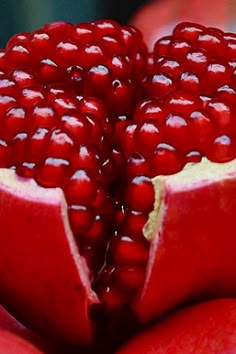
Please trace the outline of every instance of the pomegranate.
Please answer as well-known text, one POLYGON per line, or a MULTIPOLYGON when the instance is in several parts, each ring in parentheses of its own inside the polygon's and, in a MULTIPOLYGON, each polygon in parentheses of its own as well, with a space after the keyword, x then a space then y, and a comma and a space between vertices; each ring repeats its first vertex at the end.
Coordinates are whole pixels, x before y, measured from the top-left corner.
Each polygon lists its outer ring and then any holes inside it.
POLYGON ((176 26, 172 35, 157 41, 152 54, 148 55, 140 32, 129 26, 121 26, 112 20, 100 20, 95 22, 75 25, 65 22, 52 23, 32 33, 20 33, 11 38, 0 56, 0 254, 0 301, 18 319, 28 327, 66 343, 85 345, 110 337, 112 343, 181 304, 198 299, 220 296, 234 296, 236 292, 235 280, 236 268, 234 258, 236 245, 233 228, 236 202, 232 196, 236 191, 235 100, 235 34, 193 23, 182 23, 176 26))
POLYGON ((155 353, 176 354, 181 353, 185 354, 204 353, 212 353, 216 354, 229 353, 234 353, 236 350, 236 335, 235 331, 236 323, 236 299, 219 299, 204 302, 186 307, 168 316, 157 324, 145 330, 145 332, 138 335, 134 338, 121 349, 116 352, 120 354, 132 353, 143 354, 155 353))
POLYGON ((0 329, 0 351, 5 354, 34 354, 41 354, 45 353, 38 349, 29 342, 22 338, 18 336, 17 335, 2 329, 0 329))
POLYGON ((180 22, 187 21, 196 22, 208 26, 214 27, 216 26, 226 31, 231 31, 235 30, 234 24, 235 22, 234 16, 235 10, 235 1, 227 0, 223 0, 217 3, 213 0, 206 1, 202 0, 193 0, 190 2, 186 0, 153 0, 142 6, 135 12, 130 20, 132 24, 142 31, 145 41, 147 44, 149 49, 152 50, 155 41, 162 36, 171 34, 174 27, 180 22))

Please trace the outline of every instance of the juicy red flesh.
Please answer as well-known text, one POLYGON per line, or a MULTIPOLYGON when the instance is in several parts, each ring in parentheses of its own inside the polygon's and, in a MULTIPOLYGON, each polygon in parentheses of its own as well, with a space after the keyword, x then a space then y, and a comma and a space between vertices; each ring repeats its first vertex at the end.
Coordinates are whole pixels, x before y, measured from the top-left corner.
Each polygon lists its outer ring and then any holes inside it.
POLYGON ((123 274, 131 274, 129 267, 136 268, 135 278, 136 286, 133 290, 139 289, 145 276, 138 270, 145 269, 145 258, 148 247, 148 243, 142 235, 142 229, 152 208, 151 202, 154 197, 149 190, 144 187, 143 181, 162 174, 166 175, 175 173, 183 169, 187 162, 198 163, 204 157, 216 162, 226 162, 236 157, 236 134, 235 111, 236 102, 235 69, 235 53, 233 44, 236 38, 234 34, 226 34, 219 30, 188 23, 184 23, 177 26, 172 35, 161 39, 156 44, 154 50, 149 56, 146 76, 143 82, 146 96, 137 104, 132 121, 124 123, 119 132, 119 145, 125 159, 126 186, 123 199, 123 207, 117 207, 117 230, 110 239, 109 243, 107 263, 100 276, 104 285, 100 291, 102 300, 111 306, 121 301, 126 286, 129 290, 132 298, 131 286, 128 288, 123 274), (121 278, 124 283, 121 287, 121 278), (148 204, 144 196, 147 196, 148 204))
POLYGON ((150 243, 143 237, 143 228, 153 207, 154 193, 151 178, 161 174, 172 174, 181 170, 187 162, 196 163, 204 157, 217 162, 226 162, 236 157, 236 126, 235 121, 236 87, 235 83, 236 69, 235 51, 236 35, 190 23, 178 24, 172 35, 161 39, 156 43, 153 53, 148 54, 139 32, 132 27, 119 25, 112 20, 103 20, 75 25, 64 22, 52 23, 32 33, 17 34, 10 39, 5 50, 0 52, 0 167, 13 168, 19 176, 34 178, 37 183, 45 188, 62 187, 67 201, 69 220, 80 250, 90 266, 92 284, 99 296, 107 313, 130 303, 143 285, 150 243))
POLYGON ((152 56, 152 63, 149 68, 149 72, 144 81, 144 85, 147 97, 136 108, 133 121, 126 128, 123 133, 122 149, 128 158, 134 154, 138 154, 150 176, 153 177, 159 174, 170 174, 181 170, 186 163, 192 161, 200 161, 203 156, 215 162, 226 162, 236 157, 236 138, 235 107, 236 102, 235 81, 235 53, 233 45, 236 39, 235 34, 224 33, 220 30, 190 23, 184 23, 176 26, 172 36, 165 37, 156 42, 152 56), (149 134, 142 128, 149 125, 149 134), (146 140, 145 146, 139 142, 146 140))
POLYGON ((131 114, 135 103, 140 96, 140 92, 137 88, 139 84, 139 80, 143 77, 146 64, 146 48, 142 40, 141 34, 131 26, 121 26, 113 20, 102 20, 91 23, 85 23, 74 25, 63 21, 53 23, 31 33, 24 33, 15 35, 8 41, 5 54, 2 55, 0 65, 4 72, 11 75, 21 86, 27 87, 35 84, 35 80, 43 85, 60 84, 71 89, 75 90, 76 94, 95 96, 105 101, 109 111, 109 116, 114 117, 121 115, 131 114))
POLYGON ((103 172, 103 165, 107 159, 108 149, 104 141, 107 139, 106 128, 108 124, 106 111, 99 100, 78 98, 73 94, 61 89, 57 90, 40 87, 37 88, 40 93, 40 101, 30 100, 28 96, 25 103, 22 94, 22 90, 15 85, 14 100, 15 104, 1 115, 1 162, 1 166, 15 169, 17 174, 26 177, 34 178, 39 185, 46 187, 61 187, 64 191, 68 205, 69 217, 72 229, 80 247, 82 253, 87 259, 91 258, 91 268, 96 269, 101 266, 107 241, 105 236, 108 232, 107 220, 108 216, 107 210, 111 210, 111 200, 106 179, 103 172), (100 230, 96 238, 86 238, 86 234, 92 232, 97 226, 98 220, 100 220, 100 230), (88 248, 95 249, 100 249, 100 254, 96 254, 96 264, 93 264, 95 257, 87 256, 88 248), (100 199, 98 204, 96 198, 100 199))
MULTIPOLYGON (((141 83, 146 69, 146 47, 139 32, 131 26, 122 26, 111 20, 102 20, 94 22, 75 25, 65 22, 53 23, 31 33, 21 33, 14 36, 8 41, 5 51, 1 51, 0 71, 0 167, 14 169, 18 175, 28 178, 33 178, 40 185, 47 188, 59 187, 63 189, 68 206, 68 213, 70 224, 81 253, 86 259, 91 271, 91 280, 95 282, 97 273, 103 265, 109 236, 117 232, 114 218, 117 201, 117 197, 113 190, 118 178, 118 171, 124 167, 124 159, 118 147, 118 136, 119 126, 130 120, 136 103, 140 98, 143 90, 141 83)), ((136 273, 132 262, 128 263, 126 245, 137 252, 136 261, 147 257, 147 245, 137 244, 127 235, 128 243, 125 237, 121 238, 121 245, 114 246, 126 261, 130 274, 133 279, 132 289, 143 280, 144 269, 136 273)), ((153 198, 152 183, 146 180, 142 188, 149 190, 149 197, 153 198)), ((152 204, 152 200, 147 200, 145 210, 145 217, 152 204)), ((144 215, 138 210, 143 225, 144 215)), ((123 198, 118 203, 123 208, 123 198)), ((125 189, 121 186, 122 195, 125 189)), ((115 249, 113 253, 118 258, 115 249)))

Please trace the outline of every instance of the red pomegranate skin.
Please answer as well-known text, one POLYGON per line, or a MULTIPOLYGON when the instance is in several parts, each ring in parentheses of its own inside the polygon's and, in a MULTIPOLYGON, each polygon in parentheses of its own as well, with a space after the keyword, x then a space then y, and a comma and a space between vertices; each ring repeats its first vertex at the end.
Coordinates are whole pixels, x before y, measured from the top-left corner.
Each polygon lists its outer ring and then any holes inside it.
POLYGON ((46 352, 42 351, 28 341, 15 334, 3 329, 0 329, 0 352, 6 354, 46 354, 46 352))
POLYGON ((235 2, 230 0, 223 0, 216 3, 214 0, 210 0, 206 2, 203 0, 193 0, 190 2, 187 0, 152 0, 138 9, 132 16, 130 22, 142 31, 145 40, 148 46, 149 50, 152 50, 153 45, 158 38, 170 34, 177 23, 185 21, 195 22, 212 27, 218 27, 226 31, 234 31, 234 18, 235 2))
POLYGON ((169 315, 153 326, 148 328, 135 337, 121 349, 116 352, 116 354, 129 354, 133 353, 138 354, 192 354, 201 353, 224 354, 231 354, 236 352, 236 299, 233 298, 229 299, 222 298, 204 302, 189 306, 173 313, 169 315))
MULTIPOLYGON (((90 341, 93 336, 93 328, 88 312, 88 303, 95 305, 98 301, 96 296, 88 287, 88 280, 83 279, 87 268, 78 255, 76 245, 69 227, 68 219, 63 219, 65 201, 60 189, 48 189, 46 195, 39 189, 28 185, 28 192, 24 191, 24 198, 21 192, 25 180, 18 179, 18 189, 14 182, 14 196, 12 202, 16 211, 15 220, 22 231, 21 235, 31 236, 26 248, 24 242, 14 232, 14 223, 10 228, 10 220, 5 224, 6 228, 2 228, 2 236, 5 235, 4 242, 6 249, 11 249, 10 242, 17 249, 17 253, 14 257, 14 262, 9 265, 7 255, 1 259, 1 280, 2 284, 1 295, 7 309, 12 310, 16 317, 28 327, 33 321, 36 325, 34 329, 42 334, 50 333, 55 339, 74 344, 75 338, 81 337, 81 344, 90 341), (42 235, 40 223, 45 220, 47 215, 50 215, 46 226, 42 235), (16 286, 18 305, 12 296, 8 296, 16 286), (35 317, 33 307, 41 309, 35 317), (16 238, 10 240, 7 236, 15 234, 16 238), (26 303, 30 304, 30 308, 25 312, 26 303), (59 319, 63 317, 64 325, 59 319), (65 323, 71 325, 65 327, 65 323), (31 254, 28 256, 29 248, 31 254), (43 265, 42 262, 42 252, 43 254, 43 265)), ((2 193, 1 197, 4 205, 8 194, 6 189, 6 194, 2 193)), ((5 180, 11 181, 12 171, 8 170, 8 174, 5 180)), ((3 208, 0 215, 4 214, 3 208)))
MULTIPOLYGON (((45 354, 83 354, 85 349, 77 346, 64 345, 46 336, 42 336, 26 327, 21 323, 14 318, 4 307, 0 305, 0 329, 11 333, 19 337, 35 346, 45 354)), ((95 354, 99 347, 93 348, 86 348, 86 353, 91 354, 95 354)), ((104 348, 101 349, 104 350, 104 348)))
POLYGON ((235 103, 235 34, 226 34, 218 29, 206 28, 201 25, 185 23, 175 28, 174 37, 158 41, 154 50, 154 63, 147 68, 147 77, 143 78, 145 63, 143 43, 138 31, 120 27, 113 22, 104 20, 95 24, 70 25, 64 22, 48 25, 32 34, 19 34, 9 40, 6 50, 0 53, 0 108, 2 125, 0 131, 0 226, 0 256, 1 302, 23 323, 38 332, 70 344, 88 345, 96 339, 116 337, 146 323, 154 320, 176 307, 192 300, 217 296, 236 296, 235 278, 236 274, 235 259, 236 246, 234 232, 236 201, 232 196, 236 194, 235 103), (139 97, 141 81, 145 89, 145 99, 139 103, 132 118, 133 103, 128 98, 124 107, 117 104, 132 91, 134 102, 139 97), (96 97, 81 96, 86 88, 105 94, 103 103, 96 97), (97 65, 102 58, 110 70, 97 65), (100 49, 93 42, 100 43, 101 35, 105 42, 100 49), (34 60, 30 71, 28 67, 32 53, 34 60), (138 95, 133 90, 138 81, 138 95), (123 52, 124 61, 117 60, 123 52), (92 44, 87 47, 87 35, 92 44), (54 62, 46 56, 52 53, 54 62), (108 104, 111 117, 106 115, 108 104), (82 45, 76 36, 83 37, 82 45), (113 50, 119 52, 113 59, 113 50), (110 85, 114 91, 111 98, 110 85))

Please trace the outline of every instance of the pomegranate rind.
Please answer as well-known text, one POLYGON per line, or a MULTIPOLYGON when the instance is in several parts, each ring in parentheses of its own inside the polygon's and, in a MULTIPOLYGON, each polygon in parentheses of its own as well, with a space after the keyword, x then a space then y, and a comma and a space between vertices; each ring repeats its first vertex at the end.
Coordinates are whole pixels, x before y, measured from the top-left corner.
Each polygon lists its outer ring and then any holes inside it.
POLYGON ((219 2, 216 6, 214 1, 203 2, 196 0, 192 0, 190 5, 187 1, 172 1, 174 0, 158 1, 153 0, 140 7, 133 15, 130 21, 130 23, 141 31, 143 35, 145 43, 147 44, 149 51, 152 51, 156 41, 161 37, 170 35, 175 27, 178 23, 187 21, 190 22, 194 22, 211 27, 217 27, 227 32, 233 30, 232 26, 233 18, 229 17, 230 13, 234 13, 232 4, 226 0, 219 2))
POLYGON ((6 354, 35 354, 41 354, 45 353, 34 346, 29 342, 21 338, 15 334, 14 334, 2 329, 0 329, 0 352, 6 354))
POLYGON ((236 353, 236 299, 215 299, 217 300, 206 301, 195 305, 189 306, 170 315, 156 324, 152 326, 135 337, 115 354, 128 354, 132 353, 139 354, 164 353, 179 354, 212 353, 216 354, 227 353, 236 353))
POLYGON ((162 315, 170 310, 190 301, 215 297, 236 296, 236 264, 235 260, 236 248, 235 226, 236 220, 236 160, 219 164, 205 160, 200 163, 189 165, 180 172, 170 176, 159 176, 153 179, 156 196, 155 206, 145 227, 144 234, 150 241, 150 252, 145 283, 140 297, 135 301, 134 309, 141 322, 147 322, 162 315))
POLYGON ((16 318, 32 329, 55 338, 63 342, 73 344, 87 344, 92 340, 94 327, 89 315, 89 307, 98 303, 97 295, 90 289, 89 272, 84 259, 80 255, 70 228, 67 213, 67 207, 63 192, 60 188, 45 189, 37 185, 34 180, 18 177, 13 170, 1 169, 0 174, 0 269, 0 299, 2 303, 16 318))

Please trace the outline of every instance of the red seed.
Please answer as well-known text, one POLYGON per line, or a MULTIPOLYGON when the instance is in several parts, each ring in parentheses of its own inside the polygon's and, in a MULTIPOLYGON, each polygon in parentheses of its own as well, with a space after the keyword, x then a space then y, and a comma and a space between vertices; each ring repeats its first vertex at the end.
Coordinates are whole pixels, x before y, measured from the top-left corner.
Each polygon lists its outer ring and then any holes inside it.
POLYGON ((194 44, 197 39, 202 32, 203 32, 204 28, 202 25, 188 22, 183 22, 179 24, 174 28, 173 35, 175 37, 185 38, 187 40, 192 44, 194 44))
POLYGON ((73 167, 74 171, 80 168, 89 171, 95 175, 99 173, 99 169, 101 168, 101 159, 97 151, 94 147, 93 145, 80 145, 76 150, 71 157, 71 163, 73 167))
POLYGON ((194 163, 201 162, 202 156, 202 154, 198 151, 193 151, 189 152, 186 156, 186 163, 194 163))
POLYGON ((162 74, 166 74, 170 76, 173 79, 177 79, 180 74, 182 70, 181 64, 176 60, 164 58, 154 64, 154 70, 160 71, 162 74))
POLYGON ((147 244, 143 241, 139 241, 135 240, 135 242, 131 237, 123 235, 120 235, 110 240, 112 241, 111 248, 112 257, 116 265, 126 265, 128 266, 141 265, 146 263, 148 256, 148 249, 147 244))
POLYGON ((115 280, 118 284, 118 285, 124 292, 136 291, 136 292, 143 283, 145 278, 145 269, 142 267, 138 266, 134 267, 124 266, 118 266, 116 269, 114 274, 115 280))
POLYGON ((24 109, 21 107, 15 107, 10 109, 9 109, 5 115, 6 116, 2 118, 2 123, 4 127, 4 132, 5 138, 11 140, 15 136, 20 133, 24 133, 26 129, 27 119, 26 113, 24 109))
POLYGON ((194 111, 202 108, 202 103, 200 99, 200 98, 186 92, 182 91, 174 91, 176 92, 172 93, 166 97, 165 101, 166 109, 170 112, 175 114, 179 114, 184 117, 186 118, 194 111))
POLYGON ((152 98, 154 99, 149 99, 141 101, 137 106, 134 113, 134 121, 139 122, 153 121, 154 125, 156 122, 159 127, 164 123, 166 114, 166 110, 164 106, 162 101, 152 98))
POLYGON ((215 90, 224 85, 226 85, 230 83, 231 79, 231 70, 228 65, 226 65, 218 63, 209 63, 206 68, 204 74, 201 79, 201 83, 202 89, 203 92, 208 95, 212 95, 213 94, 215 90))
POLYGON ((146 87, 147 91, 149 95, 157 98, 162 98, 174 91, 175 87, 175 83, 173 79, 167 74, 158 73, 156 74, 155 74, 149 78, 146 87))
POLYGON ((7 145, 6 141, 0 139, 0 167, 6 168, 11 166, 11 148, 7 145))
POLYGON ((39 109, 40 105, 39 105, 44 99, 45 98, 42 92, 41 87, 37 87, 31 86, 26 88, 25 88, 21 91, 19 99, 19 103, 26 107, 26 108, 30 109, 36 106, 37 104, 39 109))
POLYGON ((225 103, 222 101, 215 99, 216 100, 212 100, 207 103, 206 108, 206 112, 212 117, 212 121, 216 124, 218 132, 222 134, 230 132, 232 130, 232 126, 234 118, 232 115, 233 111, 232 113, 230 106, 225 103))
POLYGON ((204 112, 199 111, 195 111, 190 115, 189 124, 189 138, 192 142, 194 149, 199 149, 203 151, 206 151, 207 147, 212 141, 214 137, 216 126, 215 128, 215 123, 211 120, 209 115, 204 112))
POLYGON ((109 70, 106 66, 102 65, 96 65, 91 68, 86 75, 84 87, 84 91, 86 95, 94 96, 98 97, 102 99, 106 96, 111 85, 111 78, 109 70), (103 90, 100 90, 102 86, 103 90))
POLYGON ((36 167, 34 163, 30 162, 22 162, 21 164, 17 164, 16 167, 16 173, 21 176, 25 178, 34 178, 35 176, 36 167))
POLYGON ((33 108, 33 109, 31 117, 31 122, 30 127, 32 131, 33 131, 39 128, 52 129, 56 127, 57 125, 57 116, 54 110, 47 103, 43 102, 38 104, 33 108))
POLYGON ((199 35, 197 39, 197 44, 201 49, 205 50, 211 55, 215 57, 222 57, 226 49, 226 44, 224 38, 223 38, 221 33, 219 34, 218 30, 210 29, 204 29, 199 35))
POLYGON ((137 128, 137 124, 129 124, 121 137, 122 150, 125 155, 127 158, 133 154, 135 151, 136 153, 135 138, 135 133, 137 128))
POLYGON ((127 233, 132 235, 132 237, 136 237, 141 238, 143 237, 143 230, 144 226, 147 221, 147 216, 144 214, 140 212, 134 211, 129 211, 129 210, 125 213, 124 224, 124 228, 127 232, 127 233))
POLYGON ((76 65, 76 61, 78 52, 78 47, 75 43, 67 41, 61 41, 56 45, 55 55, 57 59, 57 63, 63 67, 69 67, 75 65, 76 65))
POLYGON ((3 76, 0 79, 0 94, 3 95, 11 95, 9 96, 16 94, 17 90, 17 85, 15 80, 7 78, 3 76))
POLYGON ((131 181, 127 187, 125 201, 126 199, 127 206, 132 210, 138 211, 146 213, 151 211, 153 207, 154 201, 154 188, 150 178, 143 176, 137 176, 131 181))
POLYGON ((66 192, 65 190, 67 200, 69 204, 78 205, 90 205, 91 203, 94 199, 96 195, 97 189, 97 184, 93 177, 90 176, 86 171, 81 169, 82 170, 77 170, 72 176, 70 180, 66 186, 66 192))
POLYGON ((6 45, 6 49, 8 50, 12 48, 13 46, 17 44, 21 44, 28 43, 29 33, 25 32, 19 32, 21 33, 17 33, 11 37, 8 41, 6 45))
POLYGON ((27 139, 28 137, 26 133, 20 133, 16 135, 11 142, 12 152, 12 166, 23 163, 25 160, 25 158, 27 150, 27 139))
POLYGON ((178 38, 174 38, 171 42, 171 46, 169 47, 168 54, 171 57, 180 59, 184 59, 186 56, 191 47, 187 40, 185 40, 178 38))
POLYGON ((149 166, 148 163, 143 156, 138 153, 134 153, 128 158, 126 168, 126 174, 128 179, 131 180, 135 177, 138 176, 150 176, 149 166))
POLYGON ((72 139, 66 133, 61 131, 60 129, 56 129, 58 130, 53 130, 48 142, 47 149, 47 154, 52 157, 58 158, 69 159, 72 154, 74 150, 74 143, 72 139))
POLYGON ((157 58, 162 57, 166 55, 167 55, 170 45, 172 38, 171 36, 167 36, 160 39, 155 43, 154 50, 154 57, 157 58))
POLYGON ((183 169, 185 162, 183 155, 180 152, 176 150, 176 148, 170 145, 165 143, 160 143, 157 147, 154 153, 149 162, 150 166, 150 170, 152 171, 152 177, 154 177, 160 174, 161 175, 166 175, 173 174, 183 169))
POLYGON ((92 24, 88 23, 80 23, 82 24, 78 24, 71 30, 73 31, 72 34, 75 39, 79 39, 82 43, 88 43, 92 40, 94 27, 92 24))
POLYGON ((188 125, 186 119, 185 119, 179 115, 177 115, 169 114, 166 119, 165 130, 164 130, 166 142, 177 147, 180 151, 185 151, 190 149, 191 147, 191 139, 189 139, 189 134, 188 125))
POLYGON ((71 225, 73 232, 77 237, 82 234, 83 234, 88 231, 88 230, 91 226, 93 224, 94 216, 93 209, 85 206, 75 205, 73 205, 69 207, 69 213, 71 225))
POLYGON ((137 128, 135 132, 135 145, 137 149, 138 152, 145 157, 150 155, 155 149, 156 147, 160 142, 162 138, 162 135, 160 130, 157 124, 155 124, 151 121, 148 121, 141 123, 137 128))
POLYGON ((189 72, 183 72, 180 77, 179 82, 179 88, 187 92, 198 93, 200 88, 200 86, 199 77, 193 73, 189 72))
POLYGON ((217 89, 217 96, 220 100, 224 100, 223 101, 231 104, 235 104, 236 100, 236 93, 234 89, 228 85, 224 85, 217 89))
MULTIPOLYGON (((0 95, 0 119, 10 108, 14 107, 16 103, 16 99, 13 97, 6 95, 0 95)), ((0 128, 1 130, 1 126, 0 128)))
POLYGON ((48 130, 44 128, 39 128, 34 132, 32 133, 27 142, 27 146, 26 159, 29 161, 36 162, 40 161, 43 157, 46 157, 46 149, 50 134, 48 130))
POLYGON ((87 140, 89 135, 90 135, 92 130, 88 120, 86 118, 83 114, 77 111, 70 111, 69 113, 62 116, 61 119, 63 129, 69 133, 73 138, 75 138, 78 144, 82 144, 86 143, 87 140))
POLYGON ((44 59, 40 61, 39 72, 40 80, 45 83, 56 82, 61 82, 63 79, 65 75, 65 73, 63 69, 56 64, 53 60, 49 59, 44 59))
POLYGON ((69 177, 69 161, 66 160, 61 158, 47 157, 39 167, 37 171, 37 173, 35 177, 37 182, 42 186, 49 188, 56 187, 60 186, 61 188, 65 183, 66 181, 69 177))
POLYGON ((52 50, 53 46, 53 42, 50 37, 48 33, 47 33, 43 30, 38 30, 34 32, 33 32, 30 38, 30 45, 32 49, 33 55, 33 60, 36 62, 41 60, 44 58, 49 56, 52 50))
POLYGON ((31 55, 30 50, 26 47, 28 47, 27 43, 16 43, 7 50, 6 59, 8 68, 15 69, 13 68, 20 67, 25 68, 30 67, 31 61, 31 55))
POLYGON ((217 162, 226 162, 232 160, 236 155, 235 145, 230 137, 226 135, 221 135, 215 139, 212 145, 207 152, 206 155, 210 160, 217 162))
POLYGON ((103 244, 107 240, 105 222, 100 215, 96 215, 95 220, 92 220, 94 221, 90 223, 90 228, 87 230, 86 235, 86 240, 92 244, 95 245, 103 244))
POLYGON ((197 50, 191 49, 187 55, 185 63, 185 67, 187 71, 192 72, 197 75, 202 75, 208 64, 208 59, 206 55, 203 51, 196 49, 197 50))

